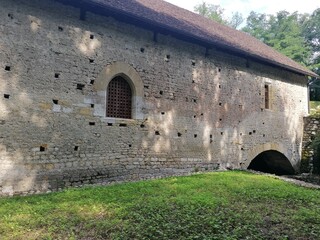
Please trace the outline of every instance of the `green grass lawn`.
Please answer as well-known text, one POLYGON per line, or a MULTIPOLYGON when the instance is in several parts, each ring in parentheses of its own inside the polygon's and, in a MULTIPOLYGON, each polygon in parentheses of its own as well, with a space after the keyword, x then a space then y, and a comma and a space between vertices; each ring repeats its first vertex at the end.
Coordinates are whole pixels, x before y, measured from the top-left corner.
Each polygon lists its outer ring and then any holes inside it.
POLYGON ((37 196, 6 198, 0 199, 0 239, 133 239, 217 239, 221 240, 232 239, 320 239, 320 191, 296 186, 271 177, 236 171, 231 172, 219 172, 182 177, 116 185, 104 187, 94 187, 79 189, 71 189, 63 192, 37 196))

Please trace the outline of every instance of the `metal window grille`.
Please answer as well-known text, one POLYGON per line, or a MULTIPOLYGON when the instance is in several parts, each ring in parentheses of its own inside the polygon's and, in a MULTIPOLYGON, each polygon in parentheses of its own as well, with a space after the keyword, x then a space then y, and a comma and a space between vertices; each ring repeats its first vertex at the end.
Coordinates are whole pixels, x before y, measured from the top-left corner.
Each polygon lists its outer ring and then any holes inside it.
POLYGON ((131 88, 127 81, 123 78, 119 76, 111 80, 108 86, 107 93, 107 117, 122 118, 129 119, 131 118, 132 106, 132 93, 131 88))

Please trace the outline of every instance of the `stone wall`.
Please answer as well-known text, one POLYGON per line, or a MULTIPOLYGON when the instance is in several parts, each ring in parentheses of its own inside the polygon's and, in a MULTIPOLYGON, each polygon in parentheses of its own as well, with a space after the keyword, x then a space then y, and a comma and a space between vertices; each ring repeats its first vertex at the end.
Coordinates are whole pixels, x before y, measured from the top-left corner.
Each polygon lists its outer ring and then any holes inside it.
POLYGON ((305 124, 304 125, 304 132, 302 149, 301 170, 302 173, 319 173, 319 167, 314 165, 315 161, 316 155, 315 147, 313 143, 317 135, 318 137, 320 133, 320 117, 316 117, 310 116, 311 117, 306 117, 304 120, 305 124))
POLYGON ((0 184, 0 195, 25 194, 57 190, 61 188, 86 184, 136 180, 157 177, 188 174, 195 171, 209 171, 220 168, 247 168, 253 158, 263 151, 273 149, 285 154, 296 171, 300 163, 303 128, 303 118, 307 113, 307 97, 306 78, 286 71, 257 63, 213 49, 207 56, 205 48, 159 34, 156 43, 153 38, 153 33, 135 26, 119 22, 113 19, 88 13, 85 21, 79 20, 80 10, 47 0, 23 1, 0 0, 0 184), (116 74, 124 74, 134 87, 134 120, 105 118, 105 87, 116 74), (270 87, 270 109, 265 109, 264 98, 264 88, 267 83, 270 87))

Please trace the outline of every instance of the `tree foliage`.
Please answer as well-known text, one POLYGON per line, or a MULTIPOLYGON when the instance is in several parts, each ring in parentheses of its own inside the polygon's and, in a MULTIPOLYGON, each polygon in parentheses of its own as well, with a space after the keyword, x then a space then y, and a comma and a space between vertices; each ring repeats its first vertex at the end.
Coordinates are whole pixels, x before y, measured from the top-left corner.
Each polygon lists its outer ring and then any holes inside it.
POLYGON ((210 4, 205 2, 202 2, 194 7, 194 11, 199 14, 210 19, 223 24, 234 28, 238 28, 244 21, 244 19, 241 13, 237 12, 233 13, 231 19, 226 18, 224 13, 225 9, 224 9, 219 5, 210 4))
POLYGON ((281 11, 275 14, 263 14, 252 11, 247 18, 245 24, 243 24, 244 20, 243 16, 238 12, 234 13, 230 19, 226 18, 224 13, 225 9, 220 6, 203 2, 195 6, 194 10, 201 15, 208 18, 231 27, 236 28, 243 26, 241 30, 251 35, 297 62, 307 67, 318 74, 320 74, 320 8, 316 9, 312 14, 300 13, 296 12, 292 13, 285 11, 281 11))

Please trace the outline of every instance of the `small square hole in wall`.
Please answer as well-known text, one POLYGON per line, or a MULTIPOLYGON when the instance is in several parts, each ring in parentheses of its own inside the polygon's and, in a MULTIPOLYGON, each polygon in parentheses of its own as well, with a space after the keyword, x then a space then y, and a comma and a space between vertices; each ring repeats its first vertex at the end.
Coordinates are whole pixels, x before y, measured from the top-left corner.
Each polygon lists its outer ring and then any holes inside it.
POLYGON ((56 99, 54 99, 52 100, 55 105, 58 105, 59 103, 60 102, 56 99))
POLYGON ((74 149, 74 151, 79 151, 79 146, 75 146, 74 149))
POLYGON ((42 145, 41 147, 40 145, 39 151, 42 152, 46 151, 47 150, 47 146, 46 145, 42 145))
POLYGON ((179 132, 177 133, 178 137, 181 137, 183 135, 179 132))
POLYGON ((113 123, 107 123, 107 126, 113 126, 113 123))
POLYGON ((10 94, 4 94, 4 98, 7 99, 11 98, 10 97, 10 94))
POLYGON ((197 103, 197 99, 193 99, 193 102, 196 103, 197 103))
POLYGON ((249 135, 252 135, 252 132, 249 132, 249 135))
POLYGON ((127 127, 127 124, 123 123, 121 123, 120 122, 119 127, 127 127))
POLYGON ((221 132, 221 136, 222 135, 225 133, 221 132))
POLYGON ((89 59, 89 61, 90 63, 94 63, 94 59, 89 59))
POLYGON ((140 128, 145 128, 145 126, 146 125, 142 124, 141 123, 140 128))
POLYGON ((159 137, 160 133, 159 131, 155 131, 155 135, 158 135, 159 137))
POLYGON ((194 66, 196 65, 196 61, 194 60, 191 61, 193 67, 194 66))
POLYGON ((214 138, 213 137, 212 133, 210 136, 210 139, 214 138))
POLYGON ((160 91, 159 94, 162 95, 163 95, 163 91, 160 91))
POLYGON ((82 89, 86 86, 83 84, 77 84, 77 85, 76 89, 79 90, 84 90, 82 89))
POLYGON ((199 136, 196 134, 194 134, 194 138, 197 138, 199 136))
POLYGON ((95 107, 95 104, 90 104, 90 107, 93 108, 95 107))
POLYGON ((165 115, 165 112, 161 112, 161 115, 165 115))
POLYGON ((223 119, 219 119, 220 123, 222 120, 223 119))
POLYGON ((219 106, 222 106, 222 103, 220 101, 219 106))
POLYGON ((264 137, 267 135, 263 134, 263 138, 264 137))
POLYGON ((60 76, 60 73, 55 73, 54 77, 57 78, 61 77, 60 76))
POLYGON ((144 48, 140 48, 140 52, 143 53, 145 52, 145 49, 144 48))
POLYGON ((89 125, 92 126, 96 125, 96 123, 94 122, 89 122, 89 125))
POLYGON ((253 130, 253 133, 256 133, 256 130, 253 130))
POLYGON ((132 146, 132 144, 131 144, 128 145, 130 149, 132 146))
POLYGON ((11 71, 11 66, 5 66, 5 71, 11 71))
POLYGON ((149 89, 149 86, 148 85, 144 85, 144 89, 149 89))
POLYGON ((221 72, 221 68, 218 68, 218 72, 221 72))
POLYGON ((59 26, 58 25, 58 30, 62 32, 64 30, 63 27, 59 26))
POLYGON ((90 34, 90 39, 94 39, 96 37, 92 34, 90 34))

